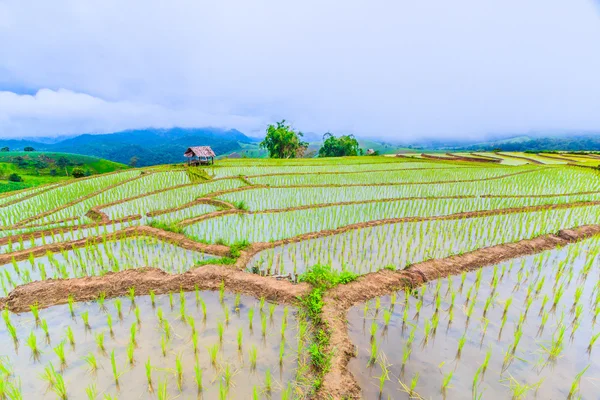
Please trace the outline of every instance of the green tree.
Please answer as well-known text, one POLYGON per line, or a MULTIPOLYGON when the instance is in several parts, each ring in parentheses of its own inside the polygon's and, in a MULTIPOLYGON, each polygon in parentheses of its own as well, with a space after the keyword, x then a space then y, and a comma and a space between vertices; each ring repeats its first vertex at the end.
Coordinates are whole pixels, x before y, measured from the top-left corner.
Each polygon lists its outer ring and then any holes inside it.
POLYGON ((27 152, 32 152, 36 150, 33 147, 29 146, 28 146, 24 148, 24 151, 27 152))
POLYGON ((78 167, 74 168, 73 167, 72 173, 73 177, 77 178, 81 178, 81 177, 85 176, 85 172, 82 168, 78 167))
POLYGON ((137 164, 138 164, 139 158, 136 156, 134 156, 130 158, 129 164, 132 168, 136 168, 137 164))
POLYGON ((0 151, 5 152, 9 152, 10 150, 8 146, 4 146, 6 147, 2 147, 0 150, 0 151))
POLYGON ((319 151, 319 157, 331 157, 354 156, 359 155, 359 144, 353 135, 343 135, 339 137, 336 137, 332 134, 328 132, 323 135, 324 142, 319 151))
POLYGON ((265 139, 260 143, 260 147, 265 148, 269 153, 269 157, 274 158, 279 158, 283 159, 301 157, 304 153, 308 146, 308 143, 302 141, 301 139, 303 135, 301 132, 295 132, 290 126, 285 124, 285 119, 280 122, 277 122, 277 126, 270 124, 267 129, 267 133, 265 139))
POLYGON ((56 162, 56 166, 62 168, 64 168, 65 172, 66 177, 67 176, 69 175, 68 172, 67 167, 69 164, 69 160, 64 156, 60 156, 56 162))
POLYGON ((22 182, 23 180, 21 176, 15 173, 13 173, 8 176, 8 180, 12 182, 22 182))

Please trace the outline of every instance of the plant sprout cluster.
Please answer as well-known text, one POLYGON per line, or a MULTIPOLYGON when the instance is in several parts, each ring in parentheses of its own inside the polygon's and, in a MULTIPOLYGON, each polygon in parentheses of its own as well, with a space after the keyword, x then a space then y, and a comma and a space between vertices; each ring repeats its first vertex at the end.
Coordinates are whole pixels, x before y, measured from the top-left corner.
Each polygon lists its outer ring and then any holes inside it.
POLYGON ((125 228, 132 225, 137 221, 133 221, 128 223, 115 223, 103 225, 97 225, 86 228, 77 229, 77 226, 59 227, 40 237, 36 237, 32 233, 19 235, 14 239, 9 238, 6 244, 0 245, 0 254, 11 253, 49 244, 71 241, 87 238, 93 236, 99 236, 109 234, 125 228))
POLYGON ((238 398, 302 398, 308 383, 303 375, 307 366, 306 338, 309 329, 305 320, 297 318, 295 309, 236 294, 203 291, 171 293, 164 295, 136 296, 133 286, 127 298, 105 299, 102 294, 94 303, 76 303, 39 310, 36 305, 31 305, 31 312, 18 315, 3 311, 0 332, 0 353, 8 356, 0 362, 0 375, 6 378, 0 387, 3 398, 41 398, 49 394, 51 399, 150 398, 166 399, 199 397, 213 399, 238 398), (18 397, 9 397, 9 393, 17 393, 18 397))
POLYGON ((282 245, 261 252, 254 256, 247 269, 268 274, 300 274, 314 264, 328 264, 340 270, 345 269, 358 274, 364 274, 390 266, 394 269, 402 269, 409 265, 430 259, 441 258, 472 251, 480 248, 527 239, 546 234, 554 233, 563 228, 597 223, 600 218, 600 208, 594 206, 527 212, 452 220, 439 220, 386 224, 373 227, 355 229, 339 234, 282 245))
MULTIPOLYGON (((212 242, 223 240, 227 242, 245 241, 254 242, 268 242, 292 237, 312 232, 334 229, 353 224, 376 220, 395 218, 424 217, 423 218, 473 211, 479 211, 547 204, 549 200, 545 198, 510 198, 470 199, 440 199, 407 201, 407 200, 338 205, 280 212, 257 213, 246 215, 232 214, 204 220, 188 226, 184 230, 185 234, 199 241, 212 242)), ((597 215, 593 208, 575 207, 571 214, 586 216, 590 214, 597 215)))
POLYGON ((0 221, 3 226, 11 225, 23 220, 64 205, 111 185, 119 183, 136 176, 140 172, 134 171, 127 171, 111 174, 101 175, 96 177, 73 181, 72 183, 54 188, 5 207, 0 208, 0 221))
POLYGON ((104 208, 102 211, 106 213, 111 219, 116 219, 136 214, 143 215, 155 211, 164 210, 181 206, 193 201, 210 193, 237 188, 244 185, 239 179, 222 179, 224 180, 209 181, 195 185, 176 188, 159 193, 142 197, 104 208))
POLYGON ((351 340, 358 345, 358 357, 350 363, 350 369, 360 382, 365 398, 394 397, 400 392, 411 398, 445 398, 450 399, 479 398, 597 398, 596 378, 600 372, 599 344, 600 332, 600 239, 594 238, 567 247, 513 260, 475 271, 430 282, 413 292, 403 291, 364 303, 351 309, 348 316, 351 340))
POLYGON ((65 250, 55 253, 49 251, 45 256, 37 257, 30 256, 28 260, 14 261, 1 267, 0 280, 0 289, 5 297, 16 286, 34 281, 50 279, 64 279, 91 276, 100 276, 110 272, 116 272, 128 269, 150 266, 161 269, 170 273, 182 273, 192 268, 195 264, 210 256, 190 250, 187 250, 152 237, 124 238, 116 241, 108 239, 98 244, 89 243, 84 247, 71 250, 65 250))
POLYGON ((533 169, 528 166, 523 167, 498 167, 446 168, 424 169, 416 171, 408 168, 388 171, 375 172, 332 175, 328 174, 280 175, 250 178, 251 183, 275 186, 286 185, 305 185, 340 184, 375 184, 398 183, 415 183, 430 182, 482 180, 533 169))
POLYGON ((66 208, 59 210, 45 217, 41 218, 39 222, 47 223, 75 216, 82 217, 93 207, 136 196, 173 186, 192 183, 185 171, 172 171, 170 172, 158 172, 144 175, 138 179, 127 182, 102 192, 88 199, 84 200, 66 208))
POLYGON ((381 162, 374 164, 359 163, 349 164, 335 164, 327 161, 325 165, 309 165, 305 162, 301 165, 290 165, 292 160, 286 160, 286 165, 259 166, 255 164, 257 160, 253 160, 252 165, 244 166, 210 167, 206 168, 207 173, 212 176, 217 178, 243 175, 248 176, 274 174, 318 174, 345 173, 360 172, 365 170, 374 171, 390 171, 410 169, 421 169, 458 168, 465 167, 465 165, 455 164, 443 164, 432 162, 399 162, 393 159, 388 162, 381 162))

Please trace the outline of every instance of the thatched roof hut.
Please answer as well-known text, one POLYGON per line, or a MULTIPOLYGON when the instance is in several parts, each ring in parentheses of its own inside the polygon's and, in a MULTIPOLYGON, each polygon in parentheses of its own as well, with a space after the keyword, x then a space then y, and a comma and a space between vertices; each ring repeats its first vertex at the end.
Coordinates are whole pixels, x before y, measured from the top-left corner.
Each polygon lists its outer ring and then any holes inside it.
POLYGON ((214 163, 214 158, 216 155, 210 146, 194 146, 189 148, 184 152, 184 157, 188 158, 188 165, 196 165, 214 163))

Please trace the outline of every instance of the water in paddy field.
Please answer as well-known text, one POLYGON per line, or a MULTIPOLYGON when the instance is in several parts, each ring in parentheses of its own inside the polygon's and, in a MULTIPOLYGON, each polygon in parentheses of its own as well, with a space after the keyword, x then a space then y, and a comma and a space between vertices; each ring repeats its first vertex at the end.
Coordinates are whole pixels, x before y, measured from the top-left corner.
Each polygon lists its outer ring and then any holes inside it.
POLYGON ((260 398, 280 398, 287 385, 293 386, 296 374, 298 343, 298 323, 294 309, 265 303, 261 312, 261 302, 254 298, 225 293, 221 304, 218 292, 183 293, 186 322, 181 319, 181 294, 174 292, 172 309, 169 295, 156 296, 154 307, 149 296, 136 297, 134 305, 128 298, 106 300, 103 307, 97 303, 75 303, 72 317, 68 305, 55 306, 38 312, 42 321, 46 321, 50 338, 49 343, 42 328, 36 325, 33 313, 9 314, 10 323, 15 327, 19 342, 15 345, 3 322, 0 331, 0 354, 4 355, 2 365, 13 370, 12 382, 20 382, 24 399, 57 398, 42 376, 51 364, 64 379, 69 399, 87 399, 86 391, 95 385, 99 398, 109 395, 123 399, 156 398, 161 386, 166 384, 168 398, 194 398, 217 399, 229 380, 227 399, 246 399, 251 397, 255 385, 260 398), (40 353, 38 359, 33 359, 31 350, 27 345, 27 339, 31 332, 36 336, 40 353), (67 365, 61 366, 60 358, 54 349, 63 342, 67 365), (133 350, 133 365, 129 360, 128 349, 132 344, 131 335, 132 325, 135 332, 135 346, 133 350), (149 392, 145 365, 149 360, 151 367, 151 377, 153 393, 149 392), (94 373, 85 358, 92 354, 99 366, 94 373), (115 384, 111 359, 113 350, 119 385, 115 384), (196 368, 201 371, 203 389, 198 393, 196 368), (71 345, 66 333, 69 326, 72 330, 75 344, 71 345), (270 373, 272 379, 270 393, 266 386, 266 376, 270 373), (180 381, 177 369, 177 359, 181 360, 182 377, 180 381), (89 328, 86 328, 82 317, 87 312, 89 317, 89 328), (238 333, 241 329, 242 349, 238 351, 238 333), (115 305, 121 301, 122 315, 121 319, 115 305), (103 336, 104 351, 98 346, 99 336, 103 336), (256 366, 252 365, 251 354, 256 350, 256 366), (219 323, 223 328, 223 340, 219 339, 219 323), (109 328, 107 318, 112 318, 113 334, 109 328), (137 322, 135 307, 139 307, 140 322, 137 322), (253 327, 249 327, 251 308, 253 313, 253 327), (198 338, 193 338, 192 319, 198 338), (166 323, 161 323, 158 316, 161 312, 166 323), (286 319, 283 337, 281 332, 286 319), (211 350, 216 362, 212 362, 211 350))
POLYGON ((347 313, 350 338, 357 347, 358 357, 350 361, 349 368, 361 386, 364 398, 379 398, 381 379, 383 387, 381 398, 408 398, 412 380, 416 393, 424 398, 464 399, 473 397, 486 399, 503 398, 566 399, 571 391, 572 398, 597 399, 600 371, 600 340, 595 341, 600 335, 600 321, 594 317, 600 313, 599 259, 600 239, 590 239, 568 247, 514 260, 466 274, 452 277, 430 282, 410 295, 403 291, 355 306, 347 313), (375 364, 370 364, 371 354, 376 354, 375 364), (448 383, 446 389, 441 389, 446 378, 448 383), (387 379, 380 378, 388 369, 387 379), (576 376, 585 370, 579 381, 576 376))
POLYGON ((4 295, 20 284, 52 278, 73 278, 87 276, 100 276, 107 273, 148 266, 158 268, 170 273, 183 273, 191 268, 199 261, 213 256, 191 250, 184 249, 175 245, 150 237, 135 237, 102 243, 72 250, 67 250, 43 256, 20 261, 15 261, 1 266, 0 281, 0 290, 4 291, 4 295))

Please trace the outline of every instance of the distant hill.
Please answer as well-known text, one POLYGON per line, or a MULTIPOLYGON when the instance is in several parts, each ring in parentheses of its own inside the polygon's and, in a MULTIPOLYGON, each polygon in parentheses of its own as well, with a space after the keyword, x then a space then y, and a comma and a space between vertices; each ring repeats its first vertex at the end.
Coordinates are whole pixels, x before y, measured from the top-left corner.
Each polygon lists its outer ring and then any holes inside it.
POLYGON ((24 151, 0 151, 0 192, 22 189, 43 184, 65 180, 70 178, 74 168, 81 168, 86 175, 92 175, 130 168, 126 165, 92 156, 56 152, 24 151), (15 180, 15 175, 19 177, 19 181, 10 181, 9 177, 15 180))
POLYGON ((504 151, 552 151, 556 150, 565 151, 600 151, 600 135, 587 135, 552 137, 537 137, 521 136, 509 139, 482 143, 461 147, 460 150, 477 151, 489 151, 497 149, 504 151))
POLYGON ((110 134, 85 134, 70 138, 54 143, 48 143, 47 139, 33 140, 0 140, 0 147, 23 150, 27 145, 39 150, 72 153, 94 156, 121 163, 128 164, 133 156, 138 158, 137 166, 144 166, 182 162, 185 149, 190 146, 205 145, 211 146, 217 155, 242 150, 241 143, 253 143, 252 139, 235 129, 227 130, 216 128, 184 128, 156 129, 152 128, 117 132, 110 134))

